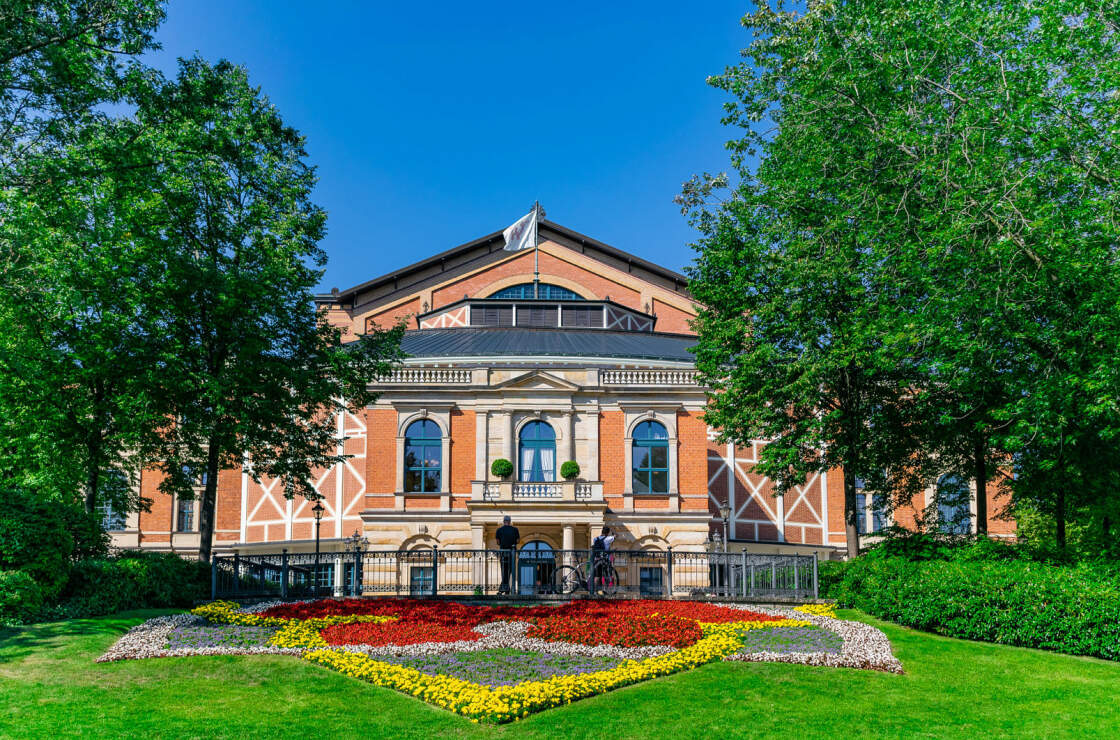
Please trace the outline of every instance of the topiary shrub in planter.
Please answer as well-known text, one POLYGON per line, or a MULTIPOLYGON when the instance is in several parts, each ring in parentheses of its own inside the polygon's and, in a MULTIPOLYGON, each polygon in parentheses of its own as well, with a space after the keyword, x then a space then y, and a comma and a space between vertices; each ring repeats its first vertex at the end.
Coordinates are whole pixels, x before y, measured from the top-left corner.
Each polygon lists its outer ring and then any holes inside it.
POLYGON ((578 477, 581 471, 579 464, 575 461, 570 460, 565 462, 561 465, 560 472, 561 477, 567 480, 572 480, 578 477))
POLYGON ((20 623, 34 620, 40 613, 43 603, 43 592, 38 582, 27 573, 22 571, 0 571, 0 625, 7 623, 20 623))
POLYGON ((504 458, 498 458, 493 461, 491 467, 491 472, 495 477, 503 479, 507 478, 512 475, 514 469, 511 461, 504 458))

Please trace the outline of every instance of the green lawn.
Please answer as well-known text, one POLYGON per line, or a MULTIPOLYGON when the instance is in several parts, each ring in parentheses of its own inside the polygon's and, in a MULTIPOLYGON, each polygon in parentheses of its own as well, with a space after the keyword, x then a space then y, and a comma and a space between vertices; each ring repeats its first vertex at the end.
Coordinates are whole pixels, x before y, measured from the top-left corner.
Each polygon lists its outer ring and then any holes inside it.
POLYGON ((43 624, 0 633, 0 737, 146 737, 441 738, 476 737, 703 738, 771 736, 796 737, 1115 737, 1120 729, 1120 664, 932 636, 846 612, 841 615, 874 623, 887 633, 908 673, 904 675, 771 664, 717 664, 624 689, 536 715, 504 727, 479 726, 421 702, 288 657, 203 657, 96 664, 92 661, 127 628, 158 612, 135 612, 114 617, 43 624))

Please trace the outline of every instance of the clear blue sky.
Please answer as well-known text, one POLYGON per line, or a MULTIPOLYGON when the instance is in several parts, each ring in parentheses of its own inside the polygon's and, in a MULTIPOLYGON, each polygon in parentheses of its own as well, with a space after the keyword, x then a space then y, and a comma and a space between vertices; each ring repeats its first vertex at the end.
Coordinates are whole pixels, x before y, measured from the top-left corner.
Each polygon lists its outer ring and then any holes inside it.
POLYGON ((330 213, 324 246, 330 260, 320 289, 345 288, 511 224, 539 198, 551 220, 670 268, 681 270, 693 257, 688 244, 696 238, 671 200, 692 173, 728 169, 723 144, 733 133, 719 124, 724 94, 705 85, 705 77, 737 62, 748 37, 738 22, 750 3, 709 0, 698 2, 443 3, 297 2, 290 0, 170 0, 168 18, 158 34, 164 48, 148 61, 173 74, 177 57, 198 53, 212 61, 222 57, 243 65, 288 121, 306 135, 311 162, 318 167, 317 202, 330 213))

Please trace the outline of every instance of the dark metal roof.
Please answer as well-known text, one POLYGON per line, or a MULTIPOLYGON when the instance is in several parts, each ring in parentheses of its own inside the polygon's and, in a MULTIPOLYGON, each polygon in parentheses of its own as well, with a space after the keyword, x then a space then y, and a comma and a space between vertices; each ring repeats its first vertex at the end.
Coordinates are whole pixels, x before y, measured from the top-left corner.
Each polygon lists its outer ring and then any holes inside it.
MULTIPOLYGON (((397 286, 403 278, 408 285, 408 278, 416 273, 425 273, 428 269, 438 265, 441 272, 445 269, 445 262, 456 255, 484 245, 489 245, 491 251, 501 251, 504 243, 502 237, 503 231, 499 230, 402 268, 339 292, 318 294, 315 299, 322 302, 352 301, 361 292, 390 282, 397 286)), ((611 256, 629 265, 635 265, 672 282, 675 291, 687 293, 688 278, 681 274, 604 243, 548 220, 541 220, 540 225, 541 237, 547 239, 547 232, 551 231, 579 244, 581 250, 591 249, 611 256)))
POLYGON ((504 357, 547 356, 634 359, 686 362, 694 362, 694 355, 687 351, 697 343, 694 336, 644 332, 621 332, 596 329, 486 328, 457 328, 408 331, 402 341, 402 349, 407 356, 417 359, 452 357, 504 357))

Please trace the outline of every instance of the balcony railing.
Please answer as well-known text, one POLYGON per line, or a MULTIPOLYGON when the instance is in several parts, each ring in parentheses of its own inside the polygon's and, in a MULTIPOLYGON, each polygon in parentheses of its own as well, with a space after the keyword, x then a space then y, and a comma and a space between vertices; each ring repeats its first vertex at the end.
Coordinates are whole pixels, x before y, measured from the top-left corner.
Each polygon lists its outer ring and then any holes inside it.
POLYGON ((472 481, 472 499, 478 501, 532 502, 537 501, 564 502, 602 502, 602 481, 523 482, 519 481, 472 481))
POLYGON ((377 382, 385 384, 445 385, 457 385, 470 384, 472 380, 472 371, 468 369, 438 368, 398 368, 391 371, 389 375, 380 377, 377 382))
POLYGON ((666 386, 697 385, 697 372, 692 370, 603 370, 600 376, 601 384, 606 385, 651 386, 666 386))

